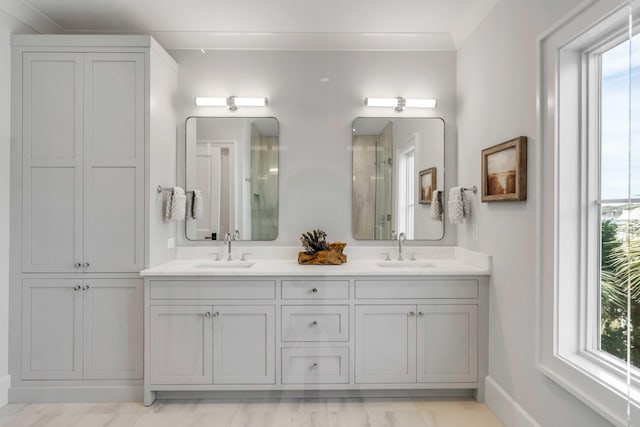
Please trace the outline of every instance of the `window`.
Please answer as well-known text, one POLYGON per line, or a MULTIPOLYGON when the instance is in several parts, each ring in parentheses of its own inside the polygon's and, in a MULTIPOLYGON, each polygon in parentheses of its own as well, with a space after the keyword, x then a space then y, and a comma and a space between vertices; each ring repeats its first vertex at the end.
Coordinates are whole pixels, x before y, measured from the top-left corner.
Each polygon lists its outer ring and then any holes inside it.
MULTIPOLYGON (((540 109, 539 186, 542 205, 537 219, 542 238, 538 249, 539 267, 538 322, 540 334, 537 338, 539 370, 616 425, 627 425, 627 413, 635 421, 640 420, 640 370, 625 363, 627 356, 626 331, 637 334, 640 347, 640 303, 627 310, 625 289, 629 276, 628 262, 639 258, 629 257, 631 244, 639 235, 631 232, 638 223, 640 188, 638 165, 640 154, 629 141, 638 140, 640 129, 637 108, 630 121, 630 104, 639 99, 637 67, 629 80, 629 51, 635 52, 631 60, 638 64, 638 36, 628 43, 629 5, 619 1, 603 0, 589 4, 540 39, 540 109), (614 255, 623 261, 615 268, 614 255), (639 326, 634 330, 632 321, 636 318, 639 326), (629 96, 630 84, 635 87, 629 96)), ((631 362, 640 367, 640 358, 631 353, 631 362)))
POLYGON ((599 150, 600 175, 599 196, 594 202, 600 207, 597 224, 601 239, 601 248, 598 274, 600 278, 600 341, 597 349, 613 356, 620 361, 626 361, 629 354, 632 367, 640 368, 640 186, 638 181, 640 164, 630 162, 631 143, 629 130, 637 117, 629 114, 631 82, 640 75, 640 67, 629 67, 630 46, 637 46, 640 41, 640 36, 635 36, 631 41, 627 40, 610 47, 596 57, 599 63, 599 97, 598 108, 600 121, 599 150), (631 289, 631 298, 627 301, 627 284, 631 289), (631 352, 626 351, 629 342, 631 352))
POLYGON ((399 233, 404 232, 407 239, 414 239, 414 211, 416 202, 415 183, 417 178, 414 172, 415 156, 415 142, 412 137, 410 142, 402 144, 399 151, 398 174, 398 193, 397 200, 398 222, 397 229, 399 233))

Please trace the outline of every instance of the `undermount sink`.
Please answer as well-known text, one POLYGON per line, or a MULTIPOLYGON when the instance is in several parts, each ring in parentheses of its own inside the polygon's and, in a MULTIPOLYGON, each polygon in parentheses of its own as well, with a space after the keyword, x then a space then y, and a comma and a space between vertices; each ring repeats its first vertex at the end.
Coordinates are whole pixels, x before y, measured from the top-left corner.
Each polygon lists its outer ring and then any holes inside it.
POLYGON ((195 265, 194 268, 201 269, 208 269, 231 268, 250 268, 256 263, 252 261, 212 261, 210 262, 205 262, 195 265))
POLYGON ((377 265, 384 268, 414 268, 429 267, 433 267, 432 263, 428 261, 402 260, 403 261, 393 260, 388 261, 383 261, 377 262, 377 265))

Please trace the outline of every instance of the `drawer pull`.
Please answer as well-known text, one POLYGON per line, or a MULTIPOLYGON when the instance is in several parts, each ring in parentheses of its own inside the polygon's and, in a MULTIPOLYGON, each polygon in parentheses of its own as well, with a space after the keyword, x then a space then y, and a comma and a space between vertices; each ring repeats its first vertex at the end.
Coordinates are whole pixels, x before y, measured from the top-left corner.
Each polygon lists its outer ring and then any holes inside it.
POLYGON ((318 289, 316 288, 314 288, 310 291, 313 293, 317 293, 318 291, 318 289))

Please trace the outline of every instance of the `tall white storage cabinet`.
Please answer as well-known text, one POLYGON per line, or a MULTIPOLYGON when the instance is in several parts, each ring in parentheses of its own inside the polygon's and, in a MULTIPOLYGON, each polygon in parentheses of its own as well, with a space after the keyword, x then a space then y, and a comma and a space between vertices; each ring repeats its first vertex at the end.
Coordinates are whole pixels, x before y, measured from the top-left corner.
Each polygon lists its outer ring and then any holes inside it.
MULTIPOLYGON (((159 141, 158 149, 175 150, 176 115, 171 125, 173 94, 177 80, 177 64, 150 36, 95 36, 21 35, 13 37, 12 206, 11 342, 10 351, 12 384, 10 401, 105 400, 138 400, 142 398, 143 356, 143 282, 137 273, 149 265, 149 257, 166 258, 162 250, 149 244, 150 222, 157 228, 170 228, 150 206, 158 202, 151 189, 159 178, 153 176, 150 133, 155 120, 166 127, 166 141, 159 141), (155 111, 162 112, 162 118, 153 117, 155 111)), ((175 181, 175 175, 161 178, 167 182, 175 181)))

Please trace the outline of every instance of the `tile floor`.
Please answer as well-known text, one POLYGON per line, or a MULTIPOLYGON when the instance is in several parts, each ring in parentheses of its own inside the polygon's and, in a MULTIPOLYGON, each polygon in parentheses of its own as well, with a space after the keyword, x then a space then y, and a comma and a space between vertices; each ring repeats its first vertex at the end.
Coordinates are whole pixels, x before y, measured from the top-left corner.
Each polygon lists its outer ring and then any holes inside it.
POLYGON ((197 427, 395 427, 499 427, 503 426, 492 412, 484 405, 471 400, 447 401, 412 399, 368 399, 260 399, 228 400, 224 399, 158 400, 150 407, 145 407, 140 403, 77 403, 55 404, 10 404, 0 409, 0 427, 197 427))

